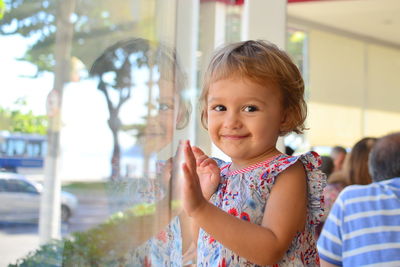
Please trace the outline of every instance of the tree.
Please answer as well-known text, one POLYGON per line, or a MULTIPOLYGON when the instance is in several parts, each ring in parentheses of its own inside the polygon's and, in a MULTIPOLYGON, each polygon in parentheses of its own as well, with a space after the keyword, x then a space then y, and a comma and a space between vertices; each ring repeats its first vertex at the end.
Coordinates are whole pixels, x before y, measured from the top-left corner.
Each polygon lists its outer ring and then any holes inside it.
MULTIPOLYGON (((154 1, 148 0, 144 1, 140 0, 127 1, 123 0, 98 0, 94 1, 76 0, 76 7, 72 13, 73 35, 71 41, 71 53, 65 56, 76 58, 86 66, 91 66, 100 53, 118 40, 126 39, 126 36, 144 36, 149 40, 154 40, 154 1), (141 15, 134 16, 134 10, 141 15)), ((51 0, 4 0, 7 8, 3 20, 0 20, 0 34, 7 35, 18 34, 36 41, 28 48, 22 59, 34 64, 37 68, 36 76, 45 71, 55 71, 56 53, 55 55, 56 34, 59 30, 56 24, 58 16, 56 10, 61 1, 51 0)), ((117 154, 119 149, 118 139, 115 134, 120 128, 120 122, 118 115, 122 104, 129 98, 130 94, 125 94, 126 90, 120 90, 124 96, 120 99, 120 103, 113 105, 110 94, 105 94, 110 116, 108 124, 113 135, 114 145, 114 150, 112 158, 112 166, 115 167, 119 162, 117 154)), ((51 95, 61 101, 62 92, 51 95)), ((115 177, 119 174, 119 167, 111 174, 115 177)), ((49 138, 49 147, 53 139, 49 138)), ((99 88, 103 93, 105 91, 99 88)), ((63 81, 68 82, 68 79, 63 81)))
POLYGON ((6 108, 0 107, 0 130, 6 130, 10 132, 33 133, 44 135, 47 133, 48 121, 46 116, 42 115, 36 115, 29 111, 24 112, 23 109, 27 107, 27 103, 25 99, 20 99, 15 102, 14 108, 6 108))
POLYGON ((5 8, 5 5, 3 0, 0 0, 0 21, 3 17, 4 12, 5 8))
MULTIPOLYGON (((92 1, 80 0, 76 0, 76 8, 71 17, 73 25, 74 35, 72 41, 72 50, 71 54, 83 62, 85 66, 91 66, 101 50, 102 51, 112 45, 115 41, 124 39, 128 36, 144 36, 149 39, 154 39, 153 11, 151 8, 152 1, 101 0, 92 1), (133 15, 134 10, 141 10, 140 18, 133 15)), ((37 66, 37 75, 44 71, 53 71, 55 62, 54 49, 55 42, 57 13, 57 7, 60 1, 54 0, 0 0, 5 2, 6 7, 6 11, 3 18, 0 22, 0 34, 5 35, 19 34, 35 41, 28 49, 22 59, 30 62, 37 66)))
MULTIPOLYGON (((106 49, 103 54, 98 57, 94 63, 90 71, 91 75, 99 78, 98 88, 104 95, 106 99, 109 112, 109 116, 108 125, 112 132, 114 145, 111 160, 112 171, 110 179, 114 180, 120 177, 120 159, 121 155, 118 135, 120 130, 124 128, 119 118, 119 113, 122 106, 130 97, 132 90, 135 85, 133 71, 145 66, 151 73, 156 63, 154 57, 151 45, 147 40, 138 38, 119 42, 106 49), (112 94, 116 95, 113 102, 112 94)), ((149 91, 151 92, 151 85, 152 81, 150 77, 149 82, 149 91)), ((137 129, 140 130, 144 126, 138 126, 137 129)))

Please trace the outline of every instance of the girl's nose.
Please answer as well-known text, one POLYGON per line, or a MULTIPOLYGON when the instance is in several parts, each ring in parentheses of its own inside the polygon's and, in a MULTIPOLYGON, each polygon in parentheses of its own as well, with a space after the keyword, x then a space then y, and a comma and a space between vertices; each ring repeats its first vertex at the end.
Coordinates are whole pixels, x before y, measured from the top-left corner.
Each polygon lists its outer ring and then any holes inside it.
POLYGON ((234 129, 240 128, 242 125, 242 124, 241 120, 240 115, 235 112, 227 112, 226 116, 224 119, 224 126, 225 128, 234 129))

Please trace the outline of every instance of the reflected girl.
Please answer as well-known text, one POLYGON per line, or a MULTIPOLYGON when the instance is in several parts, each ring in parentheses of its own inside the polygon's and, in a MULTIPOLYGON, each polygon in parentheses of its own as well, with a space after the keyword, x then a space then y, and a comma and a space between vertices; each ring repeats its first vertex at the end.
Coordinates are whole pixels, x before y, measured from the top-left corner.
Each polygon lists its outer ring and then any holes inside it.
POLYGON ((109 229, 113 234, 107 234, 105 240, 98 240, 97 245, 100 250, 111 250, 114 255, 109 255, 111 263, 113 257, 117 257, 119 262, 131 266, 142 266, 150 264, 154 266, 182 266, 182 251, 186 250, 187 244, 182 244, 182 235, 186 235, 186 226, 181 223, 187 221, 179 211, 173 207, 174 199, 178 198, 172 189, 177 186, 175 177, 174 166, 178 158, 174 156, 177 149, 176 130, 182 130, 187 126, 190 111, 190 107, 184 98, 184 92, 185 76, 178 66, 175 53, 164 45, 153 43, 143 39, 137 38, 118 43, 107 49, 95 62, 91 70, 91 75, 99 78, 99 88, 105 95, 110 112, 109 126, 113 133, 113 137, 118 147, 114 147, 112 160, 113 168, 119 174, 120 155, 118 139, 118 132, 123 129, 131 129, 134 133, 136 144, 132 144, 141 148, 143 166, 137 177, 116 175, 114 170, 110 186, 112 193, 112 202, 117 204, 117 211, 123 211, 122 216, 128 214, 121 224, 109 229), (122 106, 129 103, 135 106, 135 115, 131 125, 123 125, 119 112, 122 106), (141 85, 139 81, 145 81, 141 85))

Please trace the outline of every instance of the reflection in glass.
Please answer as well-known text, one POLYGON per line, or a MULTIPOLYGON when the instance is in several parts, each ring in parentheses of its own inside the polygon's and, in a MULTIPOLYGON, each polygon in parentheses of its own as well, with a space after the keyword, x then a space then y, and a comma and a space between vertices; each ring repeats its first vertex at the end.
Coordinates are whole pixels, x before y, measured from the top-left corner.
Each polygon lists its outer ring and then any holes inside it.
POLYGON ((183 88, 183 74, 176 66, 174 53, 164 46, 157 46, 143 39, 132 39, 119 42, 109 48, 96 60, 91 69, 90 74, 98 78, 98 88, 105 96, 109 113, 108 125, 112 133, 114 143, 111 161, 112 167, 111 180, 121 178, 121 156, 119 131, 123 131, 131 136, 132 143, 130 149, 123 154, 143 158, 142 166, 127 163, 123 176, 131 176, 142 177, 154 172, 149 164, 152 155, 160 151, 172 142, 177 116, 179 116, 179 124, 175 127, 182 128, 188 117, 188 110, 184 110, 184 102, 178 100, 182 97, 176 97, 176 92, 180 92, 183 88), (122 112, 130 112, 129 119, 125 122, 120 119, 122 112), (175 79, 175 75, 179 75, 179 79, 175 79))
MULTIPOLYGON (((97 181, 85 180, 92 169, 90 163, 103 156, 95 155, 99 150, 83 155, 90 147, 80 150, 78 146, 84 146, 91 141, 108 152, 108 142, 99 128, 99 136, 92 136, 89 128, 94 126, 89 118, 77 128, 64 135, 72 123, 60 120, 58 126, 64 141, 67 137, 74 140, 62 144, 61 151, 74 159, 74 164, 64 164, 67 157, 61 158, 61 166, 68 169, 68 176, 72 173, 79 182, 63 185, 63 189, 73 192, 79 200, 77 210, 73 211, 71 223, 62 225, 63 240, 53 240, 19 261, 38 265, 93 266, 97 265, 110 266, 130 264, 141 266, 150 261, 155 265, 160 254, 179 261, 182 257, 181 223, 176 216, 179 212, 178 180, 175 170, 178 139, 185 138, 190 109, 184 93, 185 78, 182 71, 176 64, 177 58, 173 48, 138 38, 124 39, 130 36, 142 36, 154 40, 157 32, 155 21, 158 12, 165 12, 155 0, 80 1, 73 0, 65 1, 74 6, 71 14, 56 1, 18 1, 5 0, 8 11, 0 22, 1 34, 20 34, 19 38, 24 42, 24 48, 18 57, 31 63, 29 71, 21 69, 10 84, 24 79, 25 85, 19 87, 29 87, 37 98, 48 93, 57 75, 55 69, 57 54, 61 47, 68 47, 62 57, 65 62, 57 65, 66 67, 69 60, 72 68, 64 68, 60 97, 68 96, 74 87, 81 91, 73 99, 73 103, 86 102, 83 110, 76 105, 74 115, 80 113, 81 117, 90 118, 88 110, 97 110, 101 118, 101 111, 88 91, 93 90, 101 93, 108 112, 107 125, 112 133, 111 172, 104 171, 103 161, 96 163, 102 171, 94 170, 97 181), (63 17, 71 18, 68 28, 73 33, 70 40, 56 40, 55 35, 66 36, 58 22, 69 20, 63 17)), ((46 139, 42 144, 32 143, 18 144, 16 154, 40 155, 41 160, 52 140, 46 139)), ((55 101, 54 110, 61 113, 61 101, 55 101)), ((10 150, 5 143, 1 143, 2 151, 10 150)), ((63 104, 63 113, 69 108, 66 100, 63 104)), ((163 17, 174 24, 176 18, 163 17)), ((33 234, 37 235, 37 226, 33 225, 33 234)))
POLYGON ((189 245, 189 239, 183 238, 187 233, 188 229, 186 225, 187 220, 181 212, 179 196, 179 173, 176 167, 180 166, 177 146, 178 135, 184 136, 189 116, 190 109, 184 94, 184 74, 178 65, 174 51, 166 46, 138 38, 118 42, 100 55, 91 68, 90 73, 96 80, 98 89, 104 94, 109 111, 108 125, 113 133, 114 149, 112 155, 113 172, 107 186, 107 205, 110 216, 106 221, 86 231, 73 233, 63 239, 46 244, 26 259, 39 264, 61 263, 65 266, 143 266, 150 263, 154 266, 182 266, 183 256, 189 245), (121 137, 125 137, 124 146, 121 145, 121 137))

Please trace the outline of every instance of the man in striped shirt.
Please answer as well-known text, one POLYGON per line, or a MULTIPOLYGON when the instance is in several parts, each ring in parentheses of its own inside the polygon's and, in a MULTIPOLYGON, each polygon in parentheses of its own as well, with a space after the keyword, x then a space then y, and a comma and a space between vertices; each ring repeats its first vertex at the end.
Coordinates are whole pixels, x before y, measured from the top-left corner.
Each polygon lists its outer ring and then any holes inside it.
POLYGON ((369 170, 374 182, 369 185, 354 185, 346 187, 338 197, 326 221, 318 242, 318 249, 321 260, 321 266, 400 266, 400 132, 383 137, 376 142, 369 156, 369 170))

